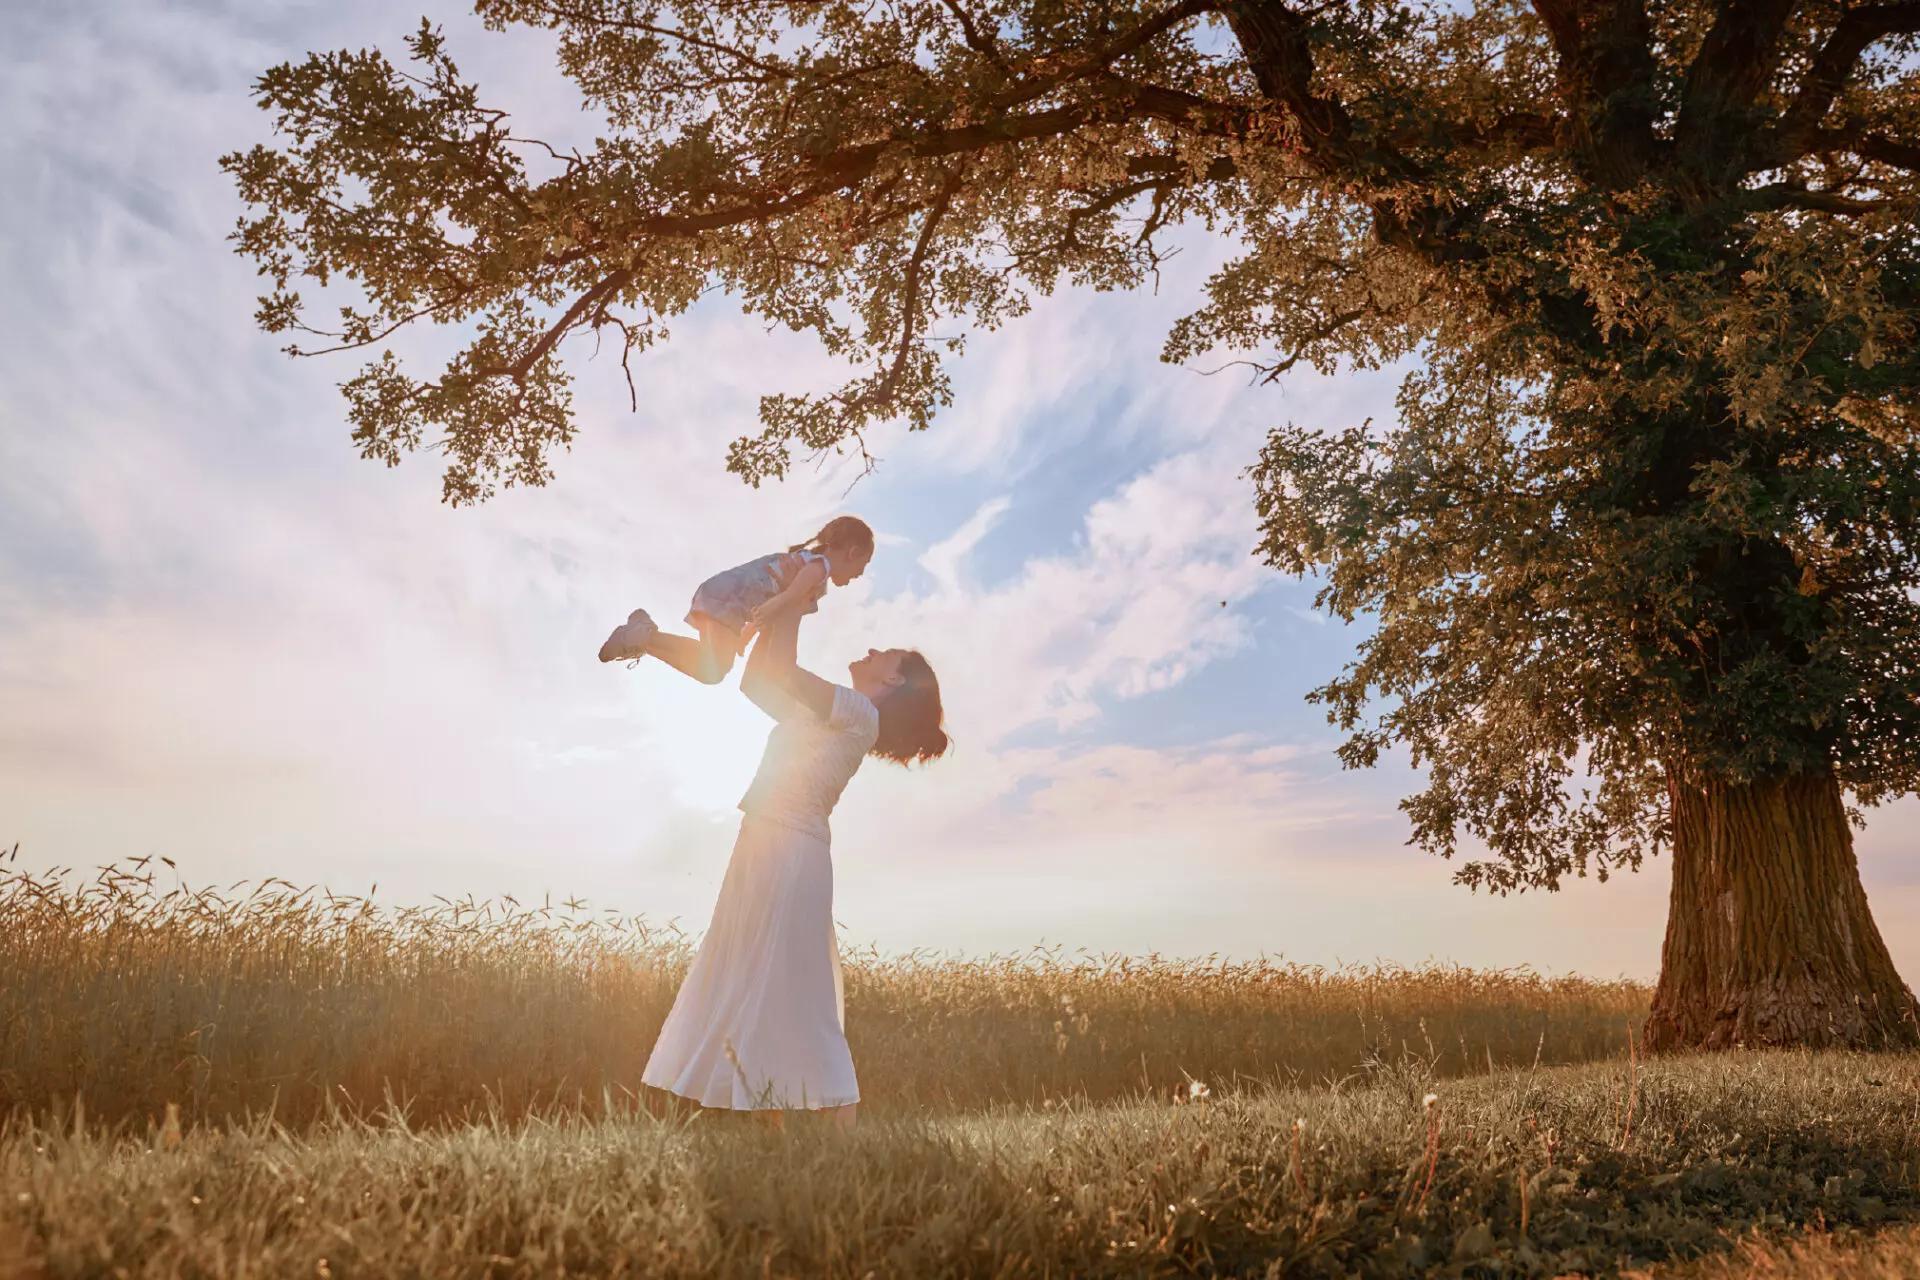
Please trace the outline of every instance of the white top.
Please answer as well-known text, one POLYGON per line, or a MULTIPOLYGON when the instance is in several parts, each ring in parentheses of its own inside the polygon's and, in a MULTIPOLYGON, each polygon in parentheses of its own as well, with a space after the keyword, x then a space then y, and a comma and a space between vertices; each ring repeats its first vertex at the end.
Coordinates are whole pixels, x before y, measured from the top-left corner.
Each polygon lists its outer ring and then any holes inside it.
POLYGON ((824 723, 801 710, 780 721, 771 732, 758 771, 739 808, 750 816, 776 822, 826 840, 830 835, 827 817, 878 736, 879 711, 867 697, 847 687, 835 686, 831 714, 824 723))

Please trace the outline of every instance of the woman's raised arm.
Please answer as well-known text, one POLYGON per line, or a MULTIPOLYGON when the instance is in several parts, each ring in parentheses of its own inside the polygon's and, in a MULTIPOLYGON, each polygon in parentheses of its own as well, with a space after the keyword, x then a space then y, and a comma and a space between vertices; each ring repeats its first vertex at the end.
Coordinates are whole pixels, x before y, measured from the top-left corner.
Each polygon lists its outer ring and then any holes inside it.
POLYGON ((823 721, 830 717, 834 701, 834 686, 797 666, 797 637, 801 615, 791 611, 774 619, 755 641, 742 676, 741 691, 772 718, 781 721, 799 712, 823 721))

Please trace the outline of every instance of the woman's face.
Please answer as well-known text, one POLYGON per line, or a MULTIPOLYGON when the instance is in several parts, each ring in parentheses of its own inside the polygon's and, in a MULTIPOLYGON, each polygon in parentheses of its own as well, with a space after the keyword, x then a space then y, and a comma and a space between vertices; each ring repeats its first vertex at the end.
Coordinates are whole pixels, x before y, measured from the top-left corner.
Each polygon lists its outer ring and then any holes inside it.
POLYGON ((878 699, 905 681, 899 669, 908 651, 901 649, 875 650, 870 648, 866 656, 848 665, 854 689, 871 699, 878 699))

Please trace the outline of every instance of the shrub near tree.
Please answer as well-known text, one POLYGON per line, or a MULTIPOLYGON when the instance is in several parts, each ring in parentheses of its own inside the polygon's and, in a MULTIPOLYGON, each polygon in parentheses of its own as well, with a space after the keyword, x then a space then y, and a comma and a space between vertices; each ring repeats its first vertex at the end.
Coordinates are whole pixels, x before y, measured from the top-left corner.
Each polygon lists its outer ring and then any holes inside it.
POLYGON ((1321 574, 1323 608, 1379 623, 1347 670, 1319 691, 1356 767, 1404 745, 1427 781, 1405 804, 1418 845, 1447 856, 1469 843, 1460 879, 1498 892, 1547 887, 1672 851, 1672 904, 1650 1044, 1917 1044, 1916 1007, 1873 922, 1857 873, 1848 811, 1913 791, 1920 766, 1920 458, 1916 458, 1920 4, 1586 0, 1451 4, 1093 0, 479 0, 487 24, 544 27, 605 134, 587 151, 526 137, 458 71, 438 31, 423 23, 399 65, 376 51, 321 53, 268 70, 257 85, 275 140, 224 159, 250 209, 235 238, 271 282, 257 318, 303 353, 346 346, 378 354, 343 387, 358 448, 390 464, 429 440, 446 451, 446 499, 478 502, 503 483, 542 483, 574 429, 561 344, 591 334, 630 361, 699 295, 720 286, 751 314, 809 332, 856 370, 838 391, 765 396, 758 432, 733 444, 728 465, 756 485, 818 450, 857 449, 880 423, 925 427, 951 393, 942 359, 1064 280, 1117 291, 1150 282, 1169 229, 1198 223, 1242 247, 1167 339, 1168 360, 1233 348, 1266 378, 1304 362, 1326 371, 1416 357, 1391 425, 1273 431, 1251 474, 1267 558, 1283 571, 1321 574), (409 370, 382 343, 407 324, 460 326, 469 343, 439 371, 409 370), (308 280, 350 280, 360 299, 327 325, 311 322, 297 290, 308 280))

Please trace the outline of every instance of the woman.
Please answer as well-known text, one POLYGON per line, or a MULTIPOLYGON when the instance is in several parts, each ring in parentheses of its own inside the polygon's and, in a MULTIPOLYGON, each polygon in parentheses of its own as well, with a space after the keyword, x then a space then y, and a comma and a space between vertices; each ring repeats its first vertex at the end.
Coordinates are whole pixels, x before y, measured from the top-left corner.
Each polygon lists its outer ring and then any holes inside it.
POLYGON ((710 1108, 780 1112, 794 1108, 829 1112, 842 1128, 853 1125, 859 1092, 844 1032, 840 966, 831 913, 830 810, 867 755, 905 764, 937 758, 947 749, 938 684, 930 665, 915 650, 873 650, 849 666, 851 687, 834 686, 796 665, 798 614, 791 614, 763 633, 748 658, 741 691, 776 720, 757 773, 740 807, 745 814, 711 922, 645 1068, 643 1081, 710 1108))

